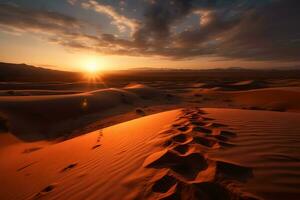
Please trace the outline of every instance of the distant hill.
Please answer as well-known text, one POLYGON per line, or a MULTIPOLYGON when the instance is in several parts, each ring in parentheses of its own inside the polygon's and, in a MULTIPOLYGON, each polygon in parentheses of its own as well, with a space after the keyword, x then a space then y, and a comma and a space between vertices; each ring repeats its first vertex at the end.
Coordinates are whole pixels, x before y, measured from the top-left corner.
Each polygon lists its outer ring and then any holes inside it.
MULTIPOLYGON (((248 69, 236 67, 232 68, 201 69, 188 69, 150 68, 138 68, 126 70, 108 71, 102 74, 101 75, 101 80, 103 80, 107 83, 114 83, 120 81, 126 81, 130 82, 135 81, 188 81, 208 81, 214 79, 225 79, 229 81, 236 80, 245 80, 254 79, 256 80, 289 78, 300 79, 300 67, 286 68, 282 66, 282 70, 278 69, 248 69)), ((23 64, 16 64, 0 62, 0 82, 73 82, 84 81, 81 73, 54 70, 23 64)))
POLYGON ((254 80, 277 79, 300 79, 300 68, 298 67, 290 68, 284 67, 276 69, 249 69, 237 67, 230 68, 226 68, 204 69, 185 69, 183 68, 179 69, 157 68, 137 68, 126 70, 117 71, 108 73, 104 76, 106 81, 149 81, 149 82, 156 81, 206 81, 210 81, 216 79, 220 80, 221 79, 226 80, 229 82, 233 81, 254 80))
POLYGON ((25 64, 18 64, 6 63, 0 62, 0 81, 5 82, 17 81, 30 82, 57 82, 55 81, 63 82, 76 81, 80 80, 80 75, 79 73, 54 70, 38 67, 33 66, 25 64))

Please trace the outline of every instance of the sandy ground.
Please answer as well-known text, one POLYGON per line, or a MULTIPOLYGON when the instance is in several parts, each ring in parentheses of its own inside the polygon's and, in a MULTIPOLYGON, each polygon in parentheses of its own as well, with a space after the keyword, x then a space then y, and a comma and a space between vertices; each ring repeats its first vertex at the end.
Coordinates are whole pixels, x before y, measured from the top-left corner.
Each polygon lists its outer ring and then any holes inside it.
POLYGON ((287 199, 291 200, 298 199, 300 183, 299 173, 300 89, 299 80, 253 80, 223 81, 219 80, 182 82, 162 81, 145 82, 130 84, 118 83, 120 87, 87 90, 84 84, 53 84, 47 89, 47 84, 27 83, 23 85, 19 83, 1 83, 0 100, 0 199, 248 199, 287 199))
POLYGON ((230 124, 230 129, 237 133, 237 137, 231 139, 230 141, 235 147, 223 149, 221 151, 213 152, 210 156, 215 159, 220 159, 241 164, 252 168, 254 176, 244 185, 245 190, 256 193, 265 199, 299 199, 300 173, 300 148, 299 150, 300 140, 299 134, 300 130, 300 114, 296 113, 285 113, 265 111, 251 111, 231 109, 203 109, 209 113, 207 117, 215 118, 218 123, 230 124))
POLYGON ((16 141, 12 144, 2 147, 0 158, 1 184, 0 199, 32 199, 43 197, 51 199, 83 199, 87 198, 94 199, 119 199, 131 190, 123 186, 123 179, 141 166, 145 158, 154 149, 153 145, 147 145, 149 141, 155 138, 162 129, 172 123, 180 113, 179 109, 157 115, 154 115, 137 120, 127 122, 104 129, 93 132, 59 143, 53 144, 42 144, 38 142, 30 143, 25 143, 21 141, 16 141))
POLYGON ((95 90, 88 92, 82 92, 74 94, 44 95, 36 95, 36 93, 26 96, 4 96, 0 97, 0 111, 3 117, 9 122, 10 130, 14 134, 21 139, 28 141, 33 141, 43 139, 54 139, 61 136, 66 137, 71 134, 78 134, 82 132, 81 130, 98 120, 104 120, 110 117, 134 111, 138 116, 142 116, 146 114, 144 110, 149 106, 168 105, 173 104, 177 102, 176 98, 153 88, 142 85, 137 84, 127 87, 118 89, 114 88, 95 90))
POLYGON ((299 195, 299 148, 300 114, 263 111, 252 111, 232 109, 206 109, 190 108, 169 111, 144 117, 102 129, 58 143, 43 142, 25 143, 7 133, 2 135, 9 143, 2 143, 0 158, 1 184, 0 199, 203 199, 296 199, 299 195))
POLYGON ((287 111, 290 112, 300 112, 300 86, 289 86, 287 83, 283 84, 283 85, 287 84, 288 85, 284 87, 279 85, 277 81, 269 84, 258 82, 253 83, 253 81, 243 81, 241 82, 237 82, 234 84, 207 85, 199 84, 179 92, 179 95, 187 102, 192 103, 206 107, 233 108, 255 110, 267 110, 283 112, 287 111))
POLYGON ((300 106, 299 104, 300 100, 300 89, 297 87, 281 87, 279 88, 275 88, 259 89, 243 91, 226 91, 204 90, 197 92, 192 92, 194 96, 198 97, 196 101, 200 101, 207 106, 217 105, 225 107, 234 108, 232 107, 238 108, 254 110, 267 110, 285 112, 283 111, 296 112, 300 112, 300 106))

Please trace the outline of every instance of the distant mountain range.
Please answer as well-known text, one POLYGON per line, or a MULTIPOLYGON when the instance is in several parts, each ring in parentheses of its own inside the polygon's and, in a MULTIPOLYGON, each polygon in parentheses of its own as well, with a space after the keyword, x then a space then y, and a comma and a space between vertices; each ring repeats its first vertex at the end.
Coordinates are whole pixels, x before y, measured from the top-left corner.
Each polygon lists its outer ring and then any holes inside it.
MULTIPOLYGON (((202 69, 180 69, 158 68, 137 68, 125 70, 106 72, 101 77, 107 81, 125 80, 132 81, 144 81, 167 80, 209 80, 215 78, 223 78, 227 79, 238 78, 242 80, 251 79, 258 79, 287 78, 293 78, 300 79, 300 67, 282 67, 282 69, 269 69, 265 70, 259 69, 247 69, 239 67, 234 67, 230 68, 202 69)), ((37 67, 25 64, 17 64, 0 62, 0 82, 71 82, 84 81, 81 73, 75 72, 69 72, 37 67)))
POLYGON ((200 72, 208 71, 212 71, 210 72, 217 71, 275 71, 281 71, 296 70, 300 70, 300 66, 289 66, 291 67, 284 66, 286 67, 278 68, 280 67, 274 68, 270 68, 266 69, 260 68, 253 69, 249 68, 237 67, 217 68, 201 69, 183 68, 156 68, 146 67, 132 68, 127 71, 202 71, 200 72))
POLYGON ((72 81, 76 81, 80 80, 80 75, 79 73, 54 70, 38 67, 33 66, 25 64, 17 64, 0 62, 0 81, 13 81, 40 82, 44 82, 67 81, 65 82, 72 81))

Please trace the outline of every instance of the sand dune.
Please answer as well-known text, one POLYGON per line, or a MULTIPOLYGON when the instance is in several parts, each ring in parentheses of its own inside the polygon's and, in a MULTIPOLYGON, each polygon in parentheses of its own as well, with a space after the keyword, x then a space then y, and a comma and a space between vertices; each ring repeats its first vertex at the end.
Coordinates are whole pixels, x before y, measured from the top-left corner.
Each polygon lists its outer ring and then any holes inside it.
POLYGON ((74 130, 82 128, 95 120, 96 117, 99 120, 103 118, 131 111, 137 108, 152 105, 157 105, 168 104, 176 101, 176 99, 167 95, 160 91, 143 85, 138 85, 121 89, 115 89, 113 88, 75 94, 52 95, 34 96, 4 96, 0 97, 0 111, 4 118, 6 118, 9 124, 11 132, 12 132, 22 139, 27 140, 33 140, 47 138, 54 138, 63 134, 69 133, 74 130))
POLYGON ((299 114, 259 111, 249 111, 226 109, 211 109, 185 108, 161 113, 144 117, 99 130, 65 141, 52 144, 44 141, 29 143, 25 143, 8 133, 1 134, 0 163, 0 176, 2 183, 0 190, 0 199, 149 199, 263 199, 296 199, 299 195, 298 186, 299 151, 297 147, 299 140, 299 114))
POLYGON ((58 95, 71 94, 80 93, 83 91, 75 90, 1 90, 0 92, 0 96, 31 96, 48 95, 58 95))
POLYGON ((155 141, 163 146, 162 150, 156 152, 147 157, 143 163, 143 167, 156 169, 154 175, 147 184, 145 189, 136 194, 139 199, 237 199, 259 199, 253 195, 237 189, 233 190, 228 186, 230 185, 243 182, 252 177, 252 169, 237 164, 210 159, 206 156, 208 151, 230 146, 228 142, 231 137, 235 137, 235 133, 230 132, 223 129, 217 128, 210 118, 203 117, 204 113, 199 109, 184 109, 181 116, 174 122, 170 128, 160 133, 160 139, 155 141))
POLYGON ((219 91, 214 89, 204 90, 195 90, 189 95, 195 96, 192 98, 198 97, 198 102, 204 106, 209 107, 213 105, 213 107, 220 107, 239 108, 255 110, 264 110, 281 111, 300 112, 300 106, 299 104, 300 100, 300 94, 299 87, 282 87, 278 88, 267 88, 251 90, 241 91, 219 91))
POLYGON ((124 198, 129 199, 136 198, 157 199, 178 198, 183 195, 193 199, 203 197, 211 199, 220 198, 229 199, 234 196, 241 197, 246 194, 230 191, 224 181, 238 180, 242 173, 245 177, 252 174, 251 169, 234 164, 212 160, 206 157, 206 150, 213 148, 218 148, 224 141, 211 136, 222 136, 222 131, 214 130, 212 120, 201 116, 201 110, 192 110, 176 110, 158 114, 127 122, 101 130, 96 131, 70 140, 55 144, 27 143, 19 142, 4 146, 1 151, 1 155, 11 155, 9 159, 4 156, 0 157, 1 180, 5 181, 0 193, 2 199, 38 199, 42 198, 47 199, 117 199, 124 198), (203 140, 213 141, 207 145, 203 140), (148 180, 149 175, 152 179, 148 180), (198 127, 203 129, 194 129, 198 127))
MULTIPOLYGON (((148 116, 87 134, 62 142, 54 144, 41 144, 40 142, 26 143, 19 141, 9 145, 1 145, 0 156, 0 177, 2 186, 0 189, 0 199, 36 199, 40 198, 47 199, 119 199, 131 191, 131 188, 126 187, 122 182, 129 174, 141 167, 145 158, 155 147, 147 143, 156 137, 160 131, 171 124, 180 113, 180 109, 159 114, 148 116), (29 153, 24 153, 24 150, 35 147, 41 147, 40 149, 29 153)), ((136 186, 141 185, 136 181, 136 186)))
POLYGON ((210 81, 203 83, 201 83, 193 84, 194 87, 210 89, 224 91, 230 91, 243 90, 247 90, 263 88, 267 87, 267 83, 265 81, 251 80, 238 81, 238 82, 219 81, 213 80, 214 81, 210 81))
POLYGON ((238 79, 234 80, 214 80, 182 82, 166 81, 145 81, 138 83, 128 80, 114 82, 115 88, 99 89, 85 88, 83 83, 54 83, 46 90, 48 83, 24 83, 19 90, 0 90, 0 199, 129 199, 174 199, 251 200, 264 199, 269 200, 298 199, 299 193, 299 128, 300 96, 299 81, 295 81, 238 79), (38 88, 30 88, 33 84, 38 88))
POLYGON ((227 86, 231 87, 232 89, 239 90, 245 90, 254 89, 263 88, 267 86, 267 83, 263 81, 251 80, 245 80, 247 81, 242 81, 228 84, 227 86))
POLYGON ((299 199, 300 173, 300 154, 299 150, 300 140, 299 136, 300 128, 300 114, 296 113, 284 113, 265 111, 252 111, 232 109, 203 109, 209 113, 208 116, 214 118, 220 123, 230 124, 230 128, 237 133, 237 137, 232 138, 230 142, 236 146, 233 148, 228 148, 213 152, 210 156, 216 159, 220 159, 231 162, 238 162, 253 169, 254 175, 244 186, 245 190, 255 193, 265 199, 275 200, 285 199, 294 200, 299 199))
POLYGON ((97 88, 100 89, 106 88, 105 84, 100 82, 101 83, 95 83, 91 84, 90 82, 85 82, 81 81, 83 82, 0 82, 0 89, 3 90, 16 91, 14 92, 25 90, 76 90, 80 91, 81 90, 85 91, 97 88))

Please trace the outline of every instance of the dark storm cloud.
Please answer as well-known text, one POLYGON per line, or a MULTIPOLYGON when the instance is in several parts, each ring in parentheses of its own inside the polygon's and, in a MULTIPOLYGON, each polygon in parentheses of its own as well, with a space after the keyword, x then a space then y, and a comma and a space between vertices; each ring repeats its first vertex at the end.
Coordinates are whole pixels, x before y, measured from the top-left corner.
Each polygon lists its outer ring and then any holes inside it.
POLYGON ((149 4, 145 9, 144 14, 144 18, 141 19, 140 24, 130 40, 119 39, 112 35, 108 35, 102 36, 101 41, 103 48, 96 47, 98 50, 110 53, 137 55, 159 55, 179 59, 210 55, 227 58, 238 58, 252 60, 300 60, 298 53, 300 49, 300 29, 297 25, 300 20, 300 1, 295 0, 257 1, 232 1, 204 0, 200 1, 190 0, 175 0, 171 1, 161 0, 156 0, 149 4), (198 26, 179 32, 172 32, 171 27, 178 24, 191 14, 199 15, 199 22, 198 26), (109 46, 112 48, 105 48, 109 46))
MULTIPOLYGON (((158 55, 176 59, 186 59, 194 57, 209 56, 223 57, 225 59, 268 60, 291 61, 300 61, 299 51, 300 47, 300 28, 298 24, 300 20, 300 0, 263 0, 257 1, 239 0, 144 0, 143 15, 136 18, 126 16, 109 1, 103 5, 103 1, 88 0, 76 2, 81 5, 82 9, 106 15, 112 20, 110 24, 131 27, 127 38, 121 37, 116 33, 106 33, 104 27, 98 35, 84 32, 84 23, 72 17, 59 13, 40 10, 32 10, 10 5, 0 5, 0 25, 21 30, 38 31, 53 34, 46 38, 53 42, 74 49, 87 49, 103 53, 141 56, 158 55), (198 17, 198 24, 191 24, 191 16, 198 17), (183 24, 193 25, 187 28, 183 24)), ((133 4, 135 0, 126 1, 126 5, 133 4)))
POLYGON ((159 0, 160 1, 155 1, 146 9, 144 17, 143 24, 137 31, 134 36, 136 42, 140 43, 144 45, 151 40, 157 42, 156 45, 161 44, 161 42, 169 38, 170 34, 170 26, 178 20, 182 19, 185 16, 191 11, 192 7, 192 0, 175 0, 171 1, 159 0))
POLYGON ((223 56, 226 58, 239 58, 253 60, 284 60, 299 61, 300 39, 300 26, 298 26, 300 19, 300 1, 296 0, 259 1, 259 2, 252 1, 252 5, 247 1, 229 1, 225 4, 220 1, 178 1, 157 1, 146 10, 143 26, 138 30, 134 36, 139 45, 143 45, 144 53, 154 54, 168 56, 175 58, 184 58, 207 55, 223 56), (193 12, 199 14, 200 22, 199 26, 179 33, 172 33, 169 27, 193 12))
POLYGON ((288 60, 300 60, 299 52, 300 48, 300 26, 298 25, 300 20, 300 1, 294 0, 281 0, 283 1, 278 1, 260 8, 246 12, 243 16, 240 23, 235 27, 229 33, 225 34, 225 40, 220 46, 220 50, 218 53, 226 57, 239 58, 245 58, 255 60, 281 59, 288 60))

